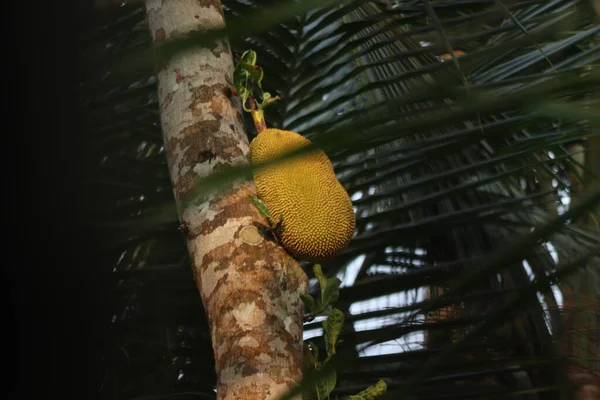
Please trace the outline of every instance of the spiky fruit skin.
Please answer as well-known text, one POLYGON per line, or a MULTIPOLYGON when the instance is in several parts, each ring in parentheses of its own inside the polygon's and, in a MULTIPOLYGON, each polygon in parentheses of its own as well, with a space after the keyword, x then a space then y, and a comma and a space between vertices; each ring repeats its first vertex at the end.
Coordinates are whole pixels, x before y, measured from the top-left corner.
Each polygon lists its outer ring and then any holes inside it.
MULTIPOLYGON (((323 151, 317 149, 268 166, 255 168, 253 176, 257 189, 257 195, 267 205, 272 225, 281 222, 275 231, 277 238, 286 249, 299 258, 315 262, 321 262, 334 256, 347 246, 352 237, 355 226, 355 217, 350 197, 337 179, 331 162, 323 151)), ((251 162, 255 166, 311 144, 309 140, 294 132, 275 129, 265 129, 250 144, 251 162)))

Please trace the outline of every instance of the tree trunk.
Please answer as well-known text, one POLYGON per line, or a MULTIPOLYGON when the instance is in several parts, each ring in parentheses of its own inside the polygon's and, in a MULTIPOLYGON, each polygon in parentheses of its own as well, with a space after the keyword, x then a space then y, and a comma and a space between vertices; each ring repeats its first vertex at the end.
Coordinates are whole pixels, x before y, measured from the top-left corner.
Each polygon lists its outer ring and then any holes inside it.
MULTIPOLYGON (((216 365, 217 381, 217 399, 275 399, 297 384, 301 378, 302 354, 302 327, 303 305, 299 295, 306 291, 307 278, 298 263, 279 246, 256 229, 267 224, 255 208, 249 196, 257 193, 252 182, 237 182, 217 194, 207 195, 183 209, 180 200, 193 187, 195 178, 207 176, 216 170, 227 166, 249 164, 249 147, 238 100, 227 96, 233 69, 232 56, 227 41, 218 41, 206 48, 194 48, 180 53, 158 66, 158 89, 161 121, 170 174, 182 224, 185 228, 193 271, 209 322, 216 365)), ((223 12, 219 1, 169 0, 149 0, 146 4, 147 21, 154 43, 184 35, 194 30, 224 27, 223 12)))

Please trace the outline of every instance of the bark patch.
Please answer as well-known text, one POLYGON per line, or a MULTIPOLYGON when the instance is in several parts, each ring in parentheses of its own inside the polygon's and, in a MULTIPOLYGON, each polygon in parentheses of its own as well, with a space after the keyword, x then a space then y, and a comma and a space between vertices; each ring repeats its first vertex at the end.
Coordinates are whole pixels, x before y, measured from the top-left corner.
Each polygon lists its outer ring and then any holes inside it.
MULTIPOLYGON (((176 184, 174 185, 175 191, 175 196, 177 200, 179 200, 184 197, 187 192, 192 189, 197 175, 195 172, 190 169, 185 174, 181 175, 177 178, 176 184)), ((187 237, 190 239, 192 237, 187 237)))
POLYGON ((181 83, 186 77, 186 76, 180 74, 180 69, 178 68, 176 68, 173 70, 175 74, 176 75, 175 80, 177 84, 181 83))
POLYGON ((244 365, 241 372, 242 376, 246 377, 252 375, 259 373, 260 371, 256 368, 248 364, 244 364, 244 365))
POLYGON ((166 37, 166 33, 164 28, 160 28, 155 31, 154 43, 164 41, 166 37))
POLYGON ((173 92, 169 92, 165 97, 161 105, 162 109, 164 109, 168 107, 171 104, 173 96, 174 95, 173 92))
POLYGON ((261 243, 264 239, 262 235, 255 226, 245 226, 239 233, 240 238, 242 241, 251 245, 257 245, 261 243))
POLYGON ((208 219, 203 222, 200 230, 203 235, 209 234, 219 227, 224 225, 230 218, 242 218, 249 215, 253 212, 252 208, 254 207, 249 198, 244 198, 238 195, 234 196, 224 196, 216 200, 216 201, 209 205, 210 209, 219 210, 218 214, 215 215, 213 219, 209 220, 208 219))
POLYGON ((214 7, 215 10, 223 17, 224 17, 224 15, 220 0, 198 0, 198 4, 204 7, 214 7))

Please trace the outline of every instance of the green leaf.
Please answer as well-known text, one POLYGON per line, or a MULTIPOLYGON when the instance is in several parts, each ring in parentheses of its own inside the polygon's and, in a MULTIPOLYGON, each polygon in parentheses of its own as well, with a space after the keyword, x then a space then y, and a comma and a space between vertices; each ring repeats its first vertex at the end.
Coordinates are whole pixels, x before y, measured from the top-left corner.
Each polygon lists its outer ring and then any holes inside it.
POLYGON ((331 393, 335 387, 337 382, 337 374, 334 370, 324 374, 324 376, 319 380, 315 386, 317 393, 317 397, 319 400, 328 399, 331 393))
POLYGON ((349 396, 349 400, 374 400, 386 393, 387 388, 387 384, 383 380, 379 380, 377 383, 358 393, 359 394, 349 396))
POLYGON ((333 308, 327 319, 323 322, 323 326, 325 333, 325 344, 327 353, 329 358, 336 354, 336 345, 340 334, 343 328, 344 321, 345 317, 343 312, 337 308, 333 308))
POLYGON ((323 303, 323 295, 324 293, 327 288, 327 278, 325 274, 323 273, 322 268, 320 264, 315 264, 313 267, 313 271, 319 283, 320 291, 320 301, 322 305, 323 303))
POLYGON ((319 315, 327 310, 339 297, 339 288, 341 281, 336 277, 327 278, 319 264, 315 264, 313 268, 314 273, 319 283, 320 291, 320 297, 317 302, 317 306, 313 309, 313 316, 319 315))
POLYGON ((242 101, 242 105, 245 111, 250 111, 250 109, 245 105, 249 97, 252 96, 254 86, 256 85, 260 87, 263 76, 263 72, 261 68, 256 65, 257 55, 255 51, 251 50, 247 50, 242 55, 236 65, 233 74, 233 81, 235 86, 242 101))
POLYGON ((341 284, 341 280, 336 277, 331 277, 327 279, 325 289, 322 293, 321 297, 323 306, 326 308, 333 304, 338 299, 339 295, 339 287, 341 284))
POLYGON ((318 348, 313 342, 308 341, 304 343, 303 361, 304 371, 310 371, 318 369, 320 365, 318 358, 319 358, 319 353, 318 348))
POLYGON ((249 196, 251 199, 254 205, 257 209, 261 215, 268 219, 269 217, 269 210, 267 205, 261 200, 258 197, 254 196, 249 196))
POLYGON ((317 309, 317 303, 313 297, 311 295, 302 293, 301 295, 300 293, 301 300, 303 301, 306 311, 310 314, 314 316, 317 309))
POLYGON ((259 108, 264 109, 280 100, 279 96, 272 97, 270 93, 266 92, 263 92, 262 97, 263 98, 262 102, 258 103, 259 108))

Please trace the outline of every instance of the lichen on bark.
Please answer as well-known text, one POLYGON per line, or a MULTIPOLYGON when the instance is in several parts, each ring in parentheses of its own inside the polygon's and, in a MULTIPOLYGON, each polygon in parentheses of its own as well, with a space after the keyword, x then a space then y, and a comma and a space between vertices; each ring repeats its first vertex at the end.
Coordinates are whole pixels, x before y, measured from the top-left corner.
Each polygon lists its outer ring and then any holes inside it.
MULTIPOLYGON (((299 295, 306 291, 307 278, 297 262, 275 243, 262 235, 259 228, 267 223, 259 214, 249 197, 257 192, 252 182, 238 182, 215 194, 208 194, 200 200, 178 207, 182 223, 186 226, 187 243, 195 279, 208 317, 216 363, 218 399, 275 399, 296 385, 301 378, 302 356, 302 325, 303 305, 299 295)), ((171 179, 176 200, 181 200, 192 188, 197 178, 207 176, 216 170, 228 166, 248 164, 249 144, 244 130, 238 100, 226 95, 233 68, 232 56, 227 41, 218 41, 212 46, 185 50, 160 63, 157 73, 161 123, 171 179)), ((221 27, 225 24, 220 2, 213 0, 148 0, 146 4, 147 22, 154 43, 170 40, 194 31, 221 27)))

